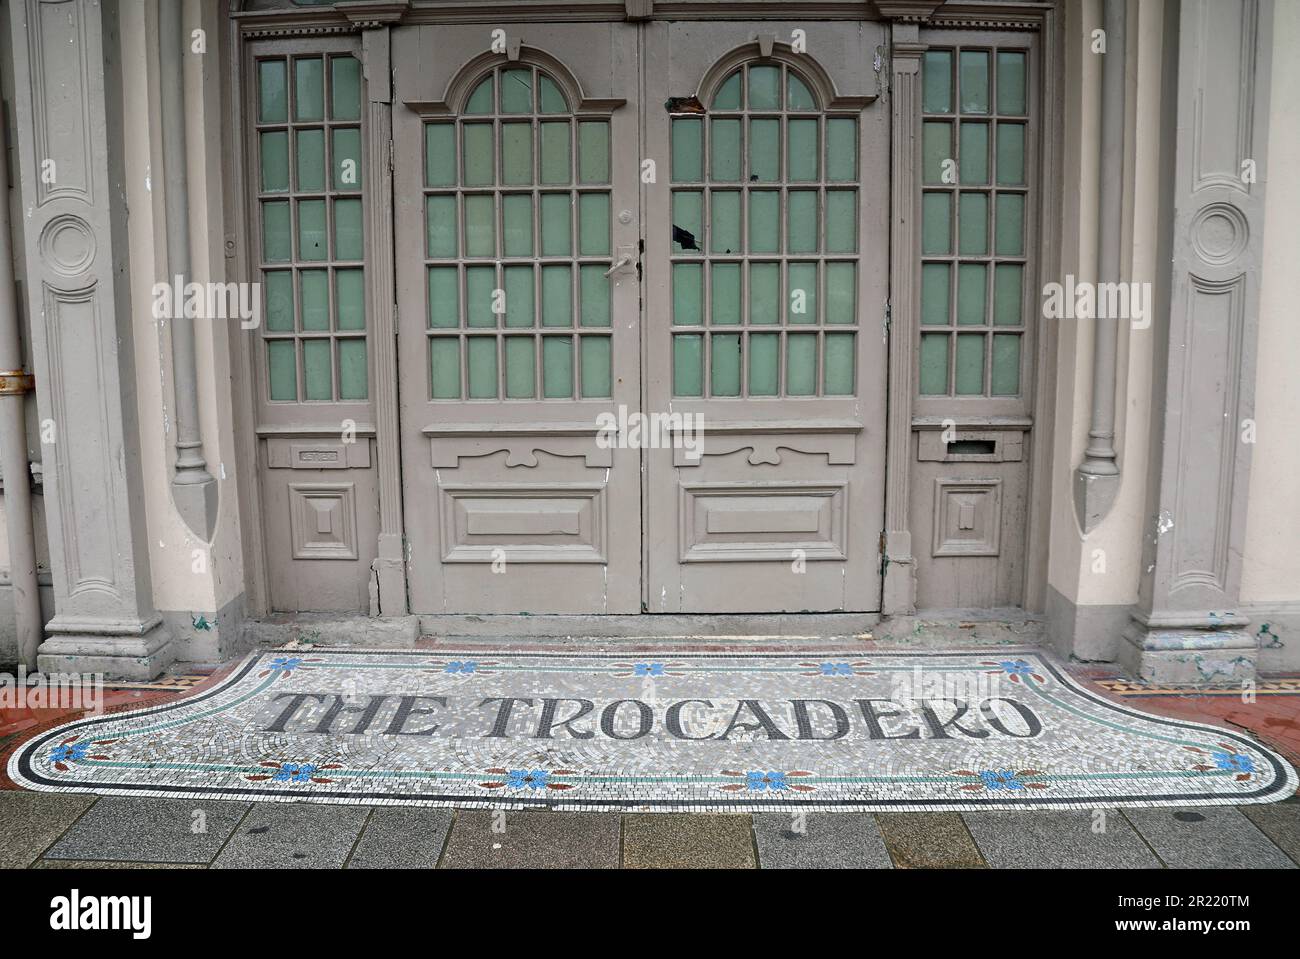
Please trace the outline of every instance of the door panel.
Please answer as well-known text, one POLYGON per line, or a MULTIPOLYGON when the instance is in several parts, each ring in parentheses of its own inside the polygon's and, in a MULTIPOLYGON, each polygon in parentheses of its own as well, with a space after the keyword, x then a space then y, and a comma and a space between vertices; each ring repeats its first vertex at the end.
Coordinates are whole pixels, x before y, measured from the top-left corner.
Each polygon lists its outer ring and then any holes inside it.
POLYGON ((645 26, 645 143, 663 145, 658 181, 643 188, 645 228, 645 408, 703 417, 702 456, 690 457, 681 448, 645 451, 645 599, 650 612, 736 612, 879 609, 879 541, 883 515, 888 230, 888 111, 878 92, 873 60, 884 31, 872 23, 656 22, 645 26), (805 32, 808 52, 795 53, 787 43, 796 29, 805 32))
POLYGON ((638 119, 636 27, 620 23, 495 25, 509 38, 508 53, 490 52, 491 31, 483 25, 401 28, 394 39, 399 103, 394 108, 395 191, 401 423, 411 605, 416 612, 634 612, 640 605, 639 460, 637 450, 605 448, 597 442, 597 413, 622 404, 635 407, 639 393, 637 158, 638 119))

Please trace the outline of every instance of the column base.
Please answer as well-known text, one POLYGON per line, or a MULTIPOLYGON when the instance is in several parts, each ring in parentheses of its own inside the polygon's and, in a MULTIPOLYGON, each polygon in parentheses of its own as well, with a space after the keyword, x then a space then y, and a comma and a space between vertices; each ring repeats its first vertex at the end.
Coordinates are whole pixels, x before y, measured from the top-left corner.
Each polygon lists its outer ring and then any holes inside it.
POLYGON ((51 634, 38 649, 38 667, 42 673, 100 673, 107 679, 150 680, 161 674, 175 659, 175 646, 172 635, 159 618, 139 624, 133 629, 130 623, 97 625, 59 620, 57 616, 45 629, 51 634))
POLYGON ((1211 629, 1171 626, 1150 626, 1134 620, 1125 631, 1119 646, 1119 661, 1134 677, 1153 684, 1237 686, 1255 680, 1258 643, 1242 625, 1211 629))
POLYGON ((912 555, 910 531, 888 531, 885 536, 885 564, 881 611, 885 614, 908 615, 915 613, 916 579, 916 564, 912 555))

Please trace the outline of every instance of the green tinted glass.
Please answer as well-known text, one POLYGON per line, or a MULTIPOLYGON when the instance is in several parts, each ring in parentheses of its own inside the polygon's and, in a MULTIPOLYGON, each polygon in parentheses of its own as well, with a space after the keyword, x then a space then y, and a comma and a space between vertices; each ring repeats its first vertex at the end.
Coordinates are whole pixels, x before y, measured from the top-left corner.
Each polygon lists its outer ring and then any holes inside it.
POLYGON ((304 398, 309 401, 329 401, 333 399, 333 374, 330 339, 310 339, 302 341, 303 380, 304 398))
POLYGON ((921 395, 943 395, 948 393, 948 379, 949 361, 948 356, 950 336, 946 333, 922 333, 921 338, 919 364, 919 391, 921 395))
POLYGON ((324 86, 323 61, 319 57, 295 59, 294 64, 294 119, 298 121, 317 121, 324 119, 324 86))
POLYGON ((854 333, 827 333, 825 337, 824 350, 824 373, 823 394, 828 395, 851 395, 854 390, 855 346, 856 339, 854 333))
POLYGON ((779 393, 779 349, 780 335, 774 333, 750 334, 748 341, 749 356, 748 393, 752 396, 773 396, 779 393))
POLYGON ((710 395, 722 397, 739 395, 741 386, 741 334, 715 334, 711 336, 710 349, 711 353, 710 362, 710 395))
POLYGON ((427 253, 430 258, 444 258, 455 257, 458 251, 456 200, 454 196, 428 196, 426 203, 427 253))
POLYGON ((262 259, 267 262, 286 262, 292 259, 289 204, 286 200, 262 203, 263 234, 262 239, 262 259))
POLYGON ((287 94, 286 65, 284 59, 260 60, 258 66, 258 80, 259 120, 263 123, 281 123, 287 121, 287 94))
POLYGON ((368 396, 367 353, 365 340, 360 338, 347 338, 338 340, 339 374, 339 400, 365 400, 368 396))
POLYGON ((710 275, 710 324, 715 325, 735 325, 741 323, 741 276, 740 263, 716 263, 711 266, 710 275))
POLYGON ((984 346, 985 336, 981 333, 961 333, 956 336, 955 377, 955 394, 960 395, 981 395, 984 391, 984 346))
POLYGON ((294 296, 292 285, 292 273, 285 271, 275 271, 263 273, 263 291, 265 299, 265 315, 266 329, 271 332, 291 332, 295 329, 294 296))
POLYGON ((430 371, 431 397, 435 399, 459 399, 461 395, 460 378, 460 339, 455 337, 441 337, 430 340, 430 371))
POLYGON ((361 164, 361 137, 359 128, 335 128, 332 132, 332 152, 333 188, 338 191, 350 191, 362 189, 361 164))
POLYGON ((326 228, 326 208, 324 200, 304 200, 297 203, 298 227, 298 258, 305 261, 320 261, 328 258, 328 240, 326 228))
POLYGON ((569 398, 573 396, 573 336, 547 336, 542 339, 543 349, 543 377, 544 397, 549 398, 569 398))
POLYGON ((580 341, 581 359, 581 393, 584 398, 606 398, 611 396, 611 338, 607 336, 583 336, 580 341))
POLYGON ((330 312, 328 272, 324 270, 303 270, 299 274, 302 329, 309 331, 328 331, 330 327, 330 312))
POLYGON ((430 267, 428 271, 428 320, 430 328, 454 328, 460 326, 460 307, 459 272, 455 266, 448 267, 430 267))
POLYGON ((266 192, 288 192, 289 185, 288 134, 283 131, 263 132, 259 137, 261 162, 261 191, 266 192))
POLYGON ((674 182, 695 182, 702 179, 703 145, 702 127, 703 121, 695 117, 676 117, 671 120, 672 163, 671 175, 674 182))
POLYGON ((533 398, 536 392, 535 381, 536 367, 535 342, 533 336, 514 336, 504 338, 505 380, 506 394, 507 398, 533 398))
POLYGON ((928 50, 923 56, 923 90, 922 94, 923 110, 927 113, 952 113, 952 52, 947 50, 928 50))
POLYGON ((817 378, 817 346, 818 336, 814 333, 791 333, 787 337, 786 378, 786 395, 797 396, 812 395, 816 394, 817 378))
POLYGON ((542 325, 550 327, 570 327, 573 322, 573 291, 572 268, 568 265, 550 265, 541 267, 542 305, 542 325))
POLYGON ((696 263, 677 263, 672 265, 673 323, 677 325, 698 325, 702 323, 703 265, 696 263))
POLYGON ((361 111, 361 66, 358 60, 351 56, 333 57, 331 63, 331 115, 334 120, 359 120, 361 111))
POLYGON ((295 348, 293 339, 271 340, 267 342, 267 355, 269 386, 269 398, 274 401, 297 401, 297 384, 295 348))
POLYGON ((702 336, 698 334, 674 334, 673 339, 673 393, 677 396, 702 396, 702 336))
POLYGON ((476 336, 467 339, 468 394, 471 399, 498 398, 498 363, 497 340, 494 336, 476 336))

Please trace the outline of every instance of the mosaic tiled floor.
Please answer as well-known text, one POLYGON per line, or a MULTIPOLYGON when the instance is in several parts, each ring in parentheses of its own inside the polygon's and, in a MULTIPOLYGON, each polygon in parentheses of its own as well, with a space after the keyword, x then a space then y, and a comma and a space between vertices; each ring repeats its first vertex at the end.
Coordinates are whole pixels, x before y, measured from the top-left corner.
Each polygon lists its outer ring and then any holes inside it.
POLYGON ((1038 651, 864 652, 860 647, 775 653, 669 652, 662 654, 524 652, 497 650, 316 650, 255 652, 214 687, 179 701, 65 724, 34 739, 12 755, 7 772, 18 785, 34 789, 108 794, 388 804, 762 812, 775 807, 839 810, 1034 808, 1257 803, 1281 800, 1296 791, 1296 772, 1276 754, 1241 735, 1213 727, 1151 716, 1087 692, 1038 651))

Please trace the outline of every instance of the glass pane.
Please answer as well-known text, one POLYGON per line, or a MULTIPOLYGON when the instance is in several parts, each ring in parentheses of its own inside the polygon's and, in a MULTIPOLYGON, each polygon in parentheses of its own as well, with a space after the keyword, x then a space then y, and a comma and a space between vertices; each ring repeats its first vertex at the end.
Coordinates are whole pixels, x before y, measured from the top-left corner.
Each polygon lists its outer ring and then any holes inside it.
POLYGON ((544 397, 549 398, 569 398, 573 396, 573 348, 571 336, 549 336, 543 338, 543 377, 544 397))
POLYGON ((1013 123, 999 123, 997 129, 997 155, 996 159, 997 179, 998 184, 1021 185, 1025 184, 1024 171, 1024 142, 1025 128, 1023 124, 1013 123))
POLYGON ((988 152, 989 146, 989 127, 987 123, 965 121, 960 124, 961 141, 960 146, 960 182, 965 183, 985 184, 989 182, 988 152))
POLYGON ((780 322, 781 304, 780 284, 781 276, 779 263, 749 263, 749 322, 753 324, 776 324, 780 322))
POLYGON ((994 334, 992 345, 991 395, 1015 395, 1019 393, 1019 379, 1021 336, 1017 334, 994 334))
POLYGON ((292 285, 292 275, 288 270, 263 273, 263 282, 265 301, 266 330, 274 332, 290 332, 294 330, 294 299, 292 285))
POLYGON ((581 393, 584 398, 606 398, 611 396, 611 338, 606 336, 583 336, 580 341, 581 361, 581 393))
POLYGON ((263 226, 262 255, 265 262, 286 262, 292 259, 290 232, 289 203, 284 201, 262 203, 263 226))
POLYGON ((710 194, 711 207, 710 220, 710 248, 713 253, 731 254, 740 252, 741 218, 741 194, 736 191, 715 191, 710 194))
POLYGON ((996 202, 996 226, 995 251, 997 255, 1020 256, 1024 253, 1023 238, 1024 198, 1022 194, 999 193, 996 202))
POLYGON ((295 131, 297 191, 309 193, 323 192, 325 187, 325 159, 324 132, 321 128, 295 131))
POLYGON ((984 335, 977 333, 957 334, 955 369, 955 395, 981 395, 984 390, 984 335))
POLYGON ((1018 52, 998 52, 997 97, 997 109, 1000 114, 1025 115, 1026 109, 1025 54, 1018 52))
POLYGON ((855 120, 850 118, 828 118, 826 122, 827 158, 826 163, 827 179, 833 181, 852 181, 857 179, 857 125, 855 120))
POLYGON ((363 207, 361 198, 353 199, 335 199, 333 206, 335 237, 334 257, 338 260, 362 260, 364 255, 363 207))
POLYGON ((570 327, 573 322, 573 296, 571 267, 567 265, 550 265, 541 267, 542 303, 542 325, 550 327, 570 327))
POLYGON ((604 276, 604 269, 599 265, 585 265, 580 268, 581 296, 581 325, 591 327, 610 327, 610 279, 604 276))
POLYGON ((826 272, 825 322, 835 324, 848 324, 856 321, 856 263, 828 263, 825 268, 826 272))
POLYGON ((741 335, 737 334, 716 334, 711 337, 711 363, 710 388, 712 396, 739 396, 741 384, 741 335))
POLYGON ((269 396, 272 401, 297 401, 295 346, 292 339, 267 341, 267 357, 269 380, 269 396))
POLYGON ((813 333, 788 334, 787 341, 786 384, 786 394, 790 396, 812 395, 816 394, 817 335, 813 333))
POLYGON ((454 196, 429 196, 426 203, 427 249, 429 258, 456 257, 458 248, 457 231, 456 200, 454 196))
POLYGON ((299 273, 302 329, 310 331, 328 331, 330 327, 330 315, 328 281, 328 272, 324 270, 304 270, 299 273))
POLYGON ((749 181, 771 182, 780 179, 780 121, 776 119, 751 119, 749 127, 749 181))
POLYGON ((287 121, 286 63, 282 59, 258 61, 259 121, 265 123, 278 123, 287 121))
POLYGON ((460 356, 459 337, 441 337, 430 340, 430 370, 431 396, 435 399, 459 399, 461 395, 460 380, 460 356))
POLYGON ((713 180, 727 182, 738 182, 741 178, 741 120, 732 118, 718 118, 710 120, 710 143, 711 163, 710 175, 713 180))
POLYGON ((787 298, 788 304, 787 322, 792 324, 817 323, 817 302, 818 280, 816 263, 795 262, 789 263, 787 276, 788 288, 787 298))
POLYGON ((676 182, 696 182, 702 179, 702 162, 703 154, 702 131, 702 120, 695 117, 676 117, 671 120, 671 133, 672 155, 671 178, 676 182))
POLYGON ((571 135, 569 122, 549 122, 541 124, 541 184, 568 184, 571 180, 571 135))
POLYGON ((1023 267, 1018 264, 1000 264, 995 267, 994 276, 994 289, 993 322, 997 325, 1017 325, 1021 324, 1023 267))
POLYGON ((748 346, 749 350, 748 396, 776 396, 779 390, 779 334, 772 333, 750 334, 748 346))
POLYGON ((947 254, 951 252, 951 205, 950 194, 939 192, 928 192, 923 195, 922 253, 927 254, 947 254))
POLYGON ((584 121, 579 123, 579 142, 578 147, 579 165, 579 183, 609 183, 610 157, 609 124, 605 121, 584 121))
POLYGON ((305 200, 298 203, 297 207, 299 231, 299 244, 298 255, 301 260, 310 261, 320 261, 328 258, 328 245, 326 229, 326 209, 324 200, 305 200))
POLYGON ((818 195, 816 191, 791 190, 788 194, 788 223, 787 252, 792 254, 817 252, 818 246, 818 195))
POLYGON ((927 263, 922 265, 921 318, 922 325, 948 325, 950 316, 950 289, 951 275, 949 265, 944 263, 927 263))
POLYGON ((827 333, 825 337, 824 374, 824 395, 851 395, 854 391, 855 347, 855 333, 827 333))
POLYGON ((596 255, 608 255, 610 251, 610 199, 608 193, 585 193, 579 195, 579 255, 589 256, 596 255))
POLYGON ((294 93, 294 119, 300 121, 309 121, 322 120, 324 115, 323 63, 321 57, 296 59, 294 63, 295 88, 294 93))
POLYGON ((919 391, 921 395, 944 395, 948 393, 948 362, 949 336, 945 333, 923 333, 921 337, 920 360, 919 391))
POLYGON ((428 271, 428 320, 430 328, 454 328, 460 326, 459 305, 459 277, 457 267, 430 267, 428 271))
POLYGON ((952 77, 952 52, 944 50, 925 51, 923 63, 923 110, 927 113, 952 113, 951 81, 952 77))
POLYGON ((989 72, 988 53, 981 51, 962 51, 960 57, 960 95, 961 109, 962 113, 985 114, 989 113, 989 72))
POLYGON ((533 183, 532 127, 531 123, 502 123, 501 128, 501 160, 502 182, 506 184, 529 184, 533 183))
POLYGON ((673 311, 672 322, 677 325, 698 325, 702 323, 702 287, 703 265, 695 263, 677 263, 672 266, 673 302, 673 311))
POLYGON ((546 114, 568 113, 568 105, 565 97, 553 80, 544 74, 539 74, 540 112, 546 114))
POLYGON ((716 263, 711 266, 710 283, 710 323, 714 325, 738 325, 741 321, 741 280, 740 263, 716 263))
POLYGON ((480 82, 470 94, 463 112, 467 114, 487 114, 493 112, 493 76, 490 74, 480 82))
POLYGON ((781 232, 780 225, 780 193, 773 191, 749 191, 749 202, 748 246, 750 253, 779 253, 781 232))
POLYGON ((713 100, 712 109, 716 111, 739 110, 741 105, 740 90, 740 71, 738 70, 730 75, 719 88, 713 100))
POLYGON ((361 137, 359 128, 335 128, 332 132, 332 152, 333 186, 335 190, 343 191, 358 190, 362 187, 361 172, 361 137))
POLYGON ((285 192, 289 190, 289 173, 287 133, 283 131, 261 133, 259 137, 261 162, 261 191, 266 192, 285 192))
POLYGON ((511 266, 504 269, 505 315, 505 326, 510 327, 532 327, 535 321, 534 296, 534 278, 532 266, 511 266))
POLYGON ((361 104, 361 95, 360 91, 361 77, 360 62, 352 56, 332 57, 331 66, 331 114, 334 120, 360 120, 361 104))
POLYGON ((814 119, 792 119, 787 123, 787 157, 788 179, 794 181, 812 181, 818 179, 818 121, 814 119))
POLYGON ((953 158, 952 141, 952 124, 947 121, 925 121, 923 125, 923 159, 922 168, 923 182, 927 184, 936 184, 944 182, 943 178, 945 161, 953 158))
POLYGON ((829 253, 851 253, 856 251, 857 213, 857 191, 834 190, 826 192, 826 227, 825 250, 829 253))
POLYGON ((328 401, 333 399, 331 345, 329 339, 312 339, 302 341, 303 353, 304 390, 305 399, 311 401, 328 401))
POLYGON ((988 222, 988 194, 978 193, 962 193, 959 198, 958 241, 958 250, 959 254, 982 255, 987 254, 988 246, 987 236, 988 222))
POLYGON ((493 148, 494 142, 493 129, 490 124, 475 123, 464 125, 462 129, 462 156, 463 184, 469 186, 490 185, 494 183, 493 148))
MULTIPOLYGON (((533 251, 533 199, 531 194, 507 194, 502 197, 503 215, 503 247, 505 256, 531 256, 533 251)), ((488 197, 488 206, 492 205, 488 197)))
POLYGON ((504 345, 506 396, 510 398, 533 398, 535 394, 536 363, 534 338, 530 336, 514 336, 505 338, 504 345))
POLYGON ((465 231, 465 243, 466 255, 472 257, 491 257, 496 255, 495 230, 495 210, 494 197, 490 195, 466 195, 464 199, 465 231))
POLYGON ((368 396, 366 341, 361 338, 346 338, 338 340, 339 368, 339 400, 365 400, 368 396))
POLYGON ((570 195, 566 193, 542 194, 541 205, 541 255, 546 256, 569 256, 572 251, 571 224, 571 204, 570 195))
POLYGON ((498 369, 497 340, 495 336, 479 336, 467 338, 467 358, 469 387, 468 394, 471 399, 484 398, 498 398, 498 369))
POLYGON ((777 110, 781 109, 780 68, 772 66, 752 66, 749 70, 749 96, 748 109, 753 110, 777 110))
POLYGON ((793 111, 809 111, 817 109, 817 103, 812 93, 799 77, 791 72, 787 74, 787 109, 793 111))
POLYGON ((478 266, 466 268, 467 323, 470 328, 497 327, 497 315, 493 310, 493 292, 496 287, 496 269, 490 266, 478 266))
POLYGON ((672 252, 701 251, 702 229, 702 194, 695 191, 675 191, 672 200, 672 252))
POLYGON ((702 396, 702 336, 698 334, 678 334, 673 336, 673 393, 677 396, 702 396))
POLYGON ((532 73, 531 69, 509 69, 501 71, 501 113, 533 113, 532 73))
POLYGON ((985 322, 986 284, 986 266, 982 264, 961 264, 958 268, 958 293, 956 319, 957 325, 980 325, 985 322))

